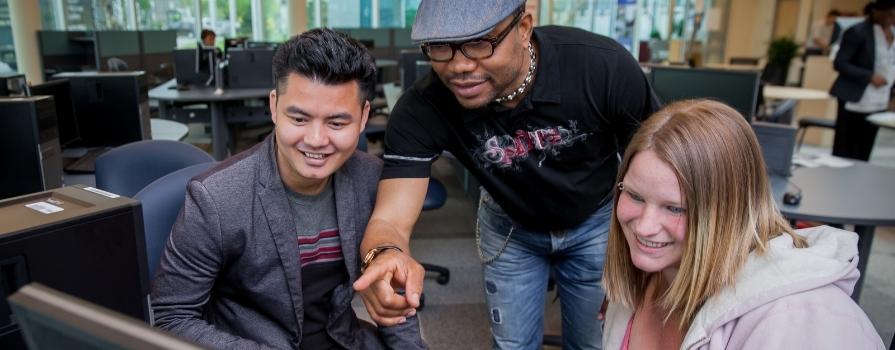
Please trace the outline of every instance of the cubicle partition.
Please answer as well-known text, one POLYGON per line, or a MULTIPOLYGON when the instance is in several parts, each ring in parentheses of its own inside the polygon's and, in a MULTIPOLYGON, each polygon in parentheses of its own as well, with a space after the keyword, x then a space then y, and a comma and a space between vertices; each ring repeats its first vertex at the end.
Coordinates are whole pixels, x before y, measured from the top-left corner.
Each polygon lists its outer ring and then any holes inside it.
POLYGON ((42 67, 46 80, 56 73, 90 70, 96 70, 99 65, 95 47, 93 33, 81 31, 62 31, 42 30, 37 32, 42 67))
POLYGON ((176 46, 176 31, 98 31, 94 32, 41 30, 37 32, 42 67, 47 81, 56 73, 88 71, 146 71, 149 84, 155 86, 173 77, 173 60, 171 53, 176 46))

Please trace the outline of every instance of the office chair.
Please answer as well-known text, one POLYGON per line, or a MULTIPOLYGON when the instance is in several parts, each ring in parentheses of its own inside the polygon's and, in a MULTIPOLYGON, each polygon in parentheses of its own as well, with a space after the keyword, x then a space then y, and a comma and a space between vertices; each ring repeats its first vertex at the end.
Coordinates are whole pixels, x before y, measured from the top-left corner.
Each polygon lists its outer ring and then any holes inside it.
POLYGON ((178 141, 160 140, 145 140, 122 145, 103 154, 96 158, 95 166, 96 184, 98 188, 121 195, 131 197, 151 182, 169 173, 194 164, 213 162, 214 160, 208 153, 190 144, 178 141))
POLYGON ((112 57, 107 60, 107 64, 108 70, 114 72, 125 71, 129 70, 128 64, 122 59, 117 57, 112 57))
POLYGON ((189 180, 207 170, 217 163, 207 162, 186 167, 163 176, 152 182, 135 194, 134 198, 140 201, 142 205, 144 227, 149 274, 150 279, 153 277, 170 232, 183 205, 187 185, 189 180))
POLYGON ((798 131, 799 135, 796 149, 799 150, 803 142, 806 133, 809 127, 814 127, 827 128, 835 131, 835 120, 831 120, 817 117, 806 117, 799 120, 798 125, 798 131))
POLYGON ((772 111, 766 115, 762 115, 757 118, 763 121, 773 123, 788 125, 792 122, 794 112, 797 100, 792 99, 786 99, 774 106, 772 111))

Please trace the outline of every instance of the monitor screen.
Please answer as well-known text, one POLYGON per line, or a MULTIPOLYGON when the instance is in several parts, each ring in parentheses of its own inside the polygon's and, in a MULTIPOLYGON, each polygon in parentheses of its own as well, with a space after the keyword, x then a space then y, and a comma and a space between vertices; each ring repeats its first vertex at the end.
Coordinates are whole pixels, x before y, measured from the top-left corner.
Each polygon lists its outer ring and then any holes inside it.
POLYGON ((720 101, 732 107, 741 113, 747 120, 751 121, 757 107, 759 84, 759 72, 750 70, 731 70, 654 66, 651 71, 651 81, 653 90, 663 104, 683 99, 702 98, 707 98, 720 101))
POLYGON ((178 85, 185 86, 210 86, 212 81, 213 73, 213 62, 209 62, 209 57, 213 58, 214 49, 204 49, 196 48, 194 49, 179 49, 174 51, 175 77, 178 85))
POLYGON ((156 329, 138 320, 50 288, 38 283, 32 283, 23 287, 8 298, 23 332, 26 343, 32 349, 183 349, 201 349, 200 347, 156 329))
POLYGON ((230 50, 229 57, 227 85, 230 88, 263 88, 270 89, 274 87, 275 83, 272 68, 273 63, 274 49, 270 48, 255 48, 251 49, 235 48, 230 50))
POLYGON ((70 82, 66 79, 59 79, 31 86, 30 90, 32 96, 52 96, 54 100, 59 131, 60 143, 60 147, 65 147, 70 146, 80 140, 79 128, 77 118, 74 114, 70 89, 70 82))

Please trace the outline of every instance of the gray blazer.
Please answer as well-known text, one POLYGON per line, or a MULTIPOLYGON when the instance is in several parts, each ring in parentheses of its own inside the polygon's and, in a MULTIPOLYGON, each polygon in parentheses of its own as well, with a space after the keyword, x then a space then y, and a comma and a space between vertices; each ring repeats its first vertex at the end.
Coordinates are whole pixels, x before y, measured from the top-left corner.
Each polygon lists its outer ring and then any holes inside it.
MULTIPOLYGON (((156 326, 208 347, 233 349, 298 348, 301 341, 303 317, 301 272, 295 222, 276 163, 274 136, 269 136, 265 141, 246 151, 230 158, 189 182, 185 202, 171 233, 152 284, 151 304, 156 326)), ((373 207, 382 161, 366 153, 356 152, 334 175, 337 217, 344 259, 350 279, 334 290, 327 331, 339 344, 348 349, 379 349, 384 348, 415 349, 424 348, 416 318, 411 318, 403 325, 376 329, 368 323, 358 320, 350 304, 355 294, 350 283, 358 279, 360 243, 373 207)))

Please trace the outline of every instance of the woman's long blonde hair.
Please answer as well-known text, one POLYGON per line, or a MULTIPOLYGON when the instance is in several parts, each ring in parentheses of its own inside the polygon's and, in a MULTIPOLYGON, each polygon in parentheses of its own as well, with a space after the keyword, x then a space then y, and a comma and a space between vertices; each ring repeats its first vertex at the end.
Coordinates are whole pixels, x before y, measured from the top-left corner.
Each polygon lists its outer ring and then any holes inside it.
MULTIPOLYGON (((666 321, 674 314, 680 317, 680 328, 686 330, 705 301, 734 282, 750 252, 765 253, 769 240, 783 233, 791 235, 799 248, 807 245, 805 240, 794 233, 775 205, 760 148, 751 127, 737 111, 722 103, 709 100, 689 100, 671 104, 652 115, 639 129, 628 146, 619 169, 618 182, 622 181, 632 159, 638 152, 650 150, 667 163, 677 176, 681 192, 687 204, 687 224, 686 241, 677 275, 664 293, 657 296, 657 303, 666 313, 666 321)), ((621 226, 613 210, 603 280, 603 284, 608 299, 634 309, 644 301, 646 288, 650 275, 634 266, 621 226)), ((618 204, 618 190, 613 203, 618 204)))

